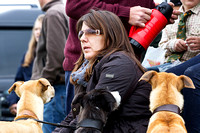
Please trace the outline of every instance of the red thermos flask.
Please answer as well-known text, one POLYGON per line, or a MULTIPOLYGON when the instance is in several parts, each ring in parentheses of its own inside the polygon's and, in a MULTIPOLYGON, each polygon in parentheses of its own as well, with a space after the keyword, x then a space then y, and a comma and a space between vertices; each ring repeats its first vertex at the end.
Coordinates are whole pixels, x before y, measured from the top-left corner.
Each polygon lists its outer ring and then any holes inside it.
POLYGON ((151 18, 145 25, 145 27, 138 27, 132 26, 129 33, 130 43, 131 43, 133 48, 136 55, 137 56, 141 55, 142 52, 147 50, 147 49, 150 44, 161 31, 166 25, 168 22, 172 14, 173 9, 170 5, 165 2, 164 2, 160 4, 153 9, 152 10, 151 18))

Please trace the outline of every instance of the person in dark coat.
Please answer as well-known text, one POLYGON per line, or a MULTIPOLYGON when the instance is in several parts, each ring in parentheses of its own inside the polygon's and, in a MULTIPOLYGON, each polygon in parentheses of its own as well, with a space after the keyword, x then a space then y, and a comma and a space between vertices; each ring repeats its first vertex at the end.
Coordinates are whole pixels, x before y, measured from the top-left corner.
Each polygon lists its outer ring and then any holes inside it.
MULTIPOLYGON (((107 89, 110 91, 118 91, 121 97, 122 101, 120 107, 109 115, 107 122, 103 129, 103 133, 146 133, 148 123, 151 113, 149 110, 149 95, 151 90, 151 86, 146 82, 142 81, 138 81, 144 72, 143 68, 140 63, 135 56, 134 52, 129 41, 126 31, 119 17, 112 13, 108 11, 96 10, 91 10, 91 12, 85 15, 80 18, 77 24, 77 30, 79 38, 81 43, 82 53, 73 70, 70 79, 71 83, 75 85, 75 95, 82 91, 86 91, 86 93, 94 89, 107 89)), ((71 111, 69 114, 61 124, 68 125, 77 125, 76 120, 72 116, 71 111)), ((52 133, 66 133, 73 132, 68 128, 56 128, 52 133)))

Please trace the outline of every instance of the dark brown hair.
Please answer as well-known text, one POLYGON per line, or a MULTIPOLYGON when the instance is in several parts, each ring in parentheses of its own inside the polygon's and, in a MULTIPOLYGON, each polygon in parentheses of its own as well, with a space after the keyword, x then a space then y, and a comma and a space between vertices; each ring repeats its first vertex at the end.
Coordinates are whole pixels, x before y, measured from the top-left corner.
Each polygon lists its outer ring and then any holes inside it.
MULTIPOLYGON (((127 35, 127 33, 121 21, 118 16, 117 16, 113 13, 108 11, 98 10, 90 10, 90 12, 86 14, 79 19, 77 23, 77 31, 78 33, 81 29, 83 24, 83 21, 89 28, 94 29, 99 29, 103 35, 105 39, 104 44, 104 49, 103 49, 100 51, 98 51, 98 55, 92 59, 90 61, 90 67, 86 72, 85 78, 87 82, 88 81, 89 81, 91 73, 92 73, 93 66, 96 61, 98 56, 110 55, 111 54, 114 52, 119 51, 123 51, 134 60, 142 71, 144 71, 143 68, 140 63, 136 58, 132 47, 130 43, 129 44, 129 39, 127 35)), ((84 55, 82 52, 81 55, 77 62, 76 63, 74 68, 72 72, 77 71, 83 62, 84 60, 84 55)), ((73 82, 71 78, 70 79, 71 83, 75 84, 77 84, 73 82)))

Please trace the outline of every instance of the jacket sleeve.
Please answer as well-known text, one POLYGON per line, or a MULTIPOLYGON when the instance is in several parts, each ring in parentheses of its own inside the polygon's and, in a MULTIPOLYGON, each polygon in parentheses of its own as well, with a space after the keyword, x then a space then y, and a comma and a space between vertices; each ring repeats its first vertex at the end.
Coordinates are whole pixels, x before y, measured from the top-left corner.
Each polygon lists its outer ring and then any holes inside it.
POLYGON ((139 79, 138 68, 135 62, 134 62, 129 58, 125 58, 121 56, 117 57, 111 57, 108 62, 104 64, 101 68, 100 72, 100 76, 97 84, 95 87, 95 89, 101 89, 101 88, 110 90, 111 91, 118 91, 122 97, 130 87, 134 81, 136 83, 138 80, 139 79))
MULTIPOLYGON (((64 125, 71 125, 76 126, 76 119, 73 119, 73 116, 71 111, 66 118, 59 124, 64 125)), ((51 133, 74 133, 74 130, 70 128, 60 127, 59 127, 55 128, 55 130, 51 133)))
POLYGON ((158 45, 160 47, 163 49, 167 49, 172 52, 175 52, 174 47, 175 43, 177 39, 175 38, 171 38, 170 34, 167 32, 171 29, 167 27, 169 26, 167 26, 164 30, 163 28, 162 35, 161 39, 158 45))
POLYGON ((118 16, 121 17, 127 17, 128 19, 130 12, 130 7, 128 6, 123 6, 116 3, 117 4, 109 4, 100 0, 67 0, 66 5, 66 14, 70 17, 76 20, 78 20, 81 16, 85 14, 92 8, 96 8, 113 12, 114 13, 118 16))
POLYGON ((7 98, 9 106, 9 107, 14 104, 18 104, 17 103, 19 100, 19 98, 13 90, 11 93, 11 94, 8 95, 7 98))

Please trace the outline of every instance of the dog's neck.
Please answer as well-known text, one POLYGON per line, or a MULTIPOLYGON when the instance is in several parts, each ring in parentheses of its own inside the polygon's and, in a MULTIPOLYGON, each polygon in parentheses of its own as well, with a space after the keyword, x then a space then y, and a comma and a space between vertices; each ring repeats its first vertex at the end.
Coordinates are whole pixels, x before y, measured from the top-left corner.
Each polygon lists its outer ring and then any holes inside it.
POLYGON ((17 114, 16 118, 24 116, 25 117, 32 118, 36 119, 36 118, 40 120, 43 120, 43 112, 44 104, 42 98, 35 95, 35 94, 28 92, 23 92, 21 96, 19 102, 18 100, 17 109, 17 114), (38 104, 33 104, 36 103, 38 104))
POLYGON ((168 87, 165 91, 163 88, 165 88, 161 86, 160 88, 153 89, 150 95, 150 111, 153 113, 154 110, 160 106, 168 104, 173 104, 177 106, 181 109, 183 108, 183 97, 181 93, 176 90, 170 89, 170 92, 168 87), (163 93, 164 92, 166 93, 163 93))
POLYGON ((36 114, 29 110, 24 110, 20 112, 15 118, 15 120, 22 119, 23 118, 27 118, 38 119, 38 116, 37 118, 36 114))

